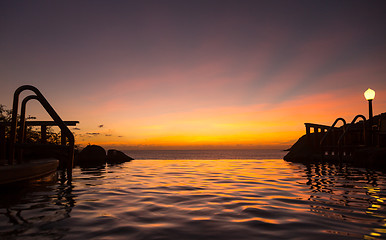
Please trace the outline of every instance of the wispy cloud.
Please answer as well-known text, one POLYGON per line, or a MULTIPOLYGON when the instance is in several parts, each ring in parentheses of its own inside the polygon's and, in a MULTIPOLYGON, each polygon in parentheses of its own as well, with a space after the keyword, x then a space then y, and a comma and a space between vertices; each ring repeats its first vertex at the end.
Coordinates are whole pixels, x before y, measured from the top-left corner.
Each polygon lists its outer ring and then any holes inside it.
POLYGON ((100 133, 91 132, 87 132, 86 134, 92 136, 100 135, 100 133))

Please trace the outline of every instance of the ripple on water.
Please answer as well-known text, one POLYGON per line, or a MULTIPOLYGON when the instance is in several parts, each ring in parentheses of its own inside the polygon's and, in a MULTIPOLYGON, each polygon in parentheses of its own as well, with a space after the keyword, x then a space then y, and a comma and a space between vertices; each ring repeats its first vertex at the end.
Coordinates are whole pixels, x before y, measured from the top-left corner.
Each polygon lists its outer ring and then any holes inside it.
POLYGON ((315 164, 307 166, 287 163, 282 160, 265 160, 169 161, 145 160, 94 169, 74 169, 74 179, 71 186, 57 182, 37 185, 35 188, 27 190, 20 189, 4 196, 0 202, 0 239, 35 239, 38 235, 40 239, 310 239, 341 239, 386 238, 385 181, 385 174, 346 166, 340 167, 330 164, 315 164))

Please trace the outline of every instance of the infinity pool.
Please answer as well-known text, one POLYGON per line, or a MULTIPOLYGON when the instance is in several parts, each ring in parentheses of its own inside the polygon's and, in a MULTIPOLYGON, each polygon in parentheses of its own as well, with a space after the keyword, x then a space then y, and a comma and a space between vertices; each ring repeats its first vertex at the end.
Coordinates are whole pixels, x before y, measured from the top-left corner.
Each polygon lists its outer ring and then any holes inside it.
POLYGON ((29 187, 21 187, 3 190, 1 194, 0 217, 0 239, 364 239, 377 239, 386 238, 385 185, 386 175, 380 172, 330 164, 306 165, 289 163, 280 159, 258 160, 237 159, 231 160, 137 160, 119 165, 85 169, 75 168, 73 181, 71 185, 57 181, 47 180, 31 183, 29 187))

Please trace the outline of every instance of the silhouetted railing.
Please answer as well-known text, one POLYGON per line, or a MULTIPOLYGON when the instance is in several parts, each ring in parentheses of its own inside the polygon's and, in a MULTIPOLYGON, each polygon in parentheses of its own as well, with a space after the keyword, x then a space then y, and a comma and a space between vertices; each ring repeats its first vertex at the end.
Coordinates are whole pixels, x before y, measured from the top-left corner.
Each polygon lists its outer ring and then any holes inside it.
MULTIPOLYGON (((67 152, 68 156, 66 164, 62 165, 67 171, 67 175, 69 180, 71 181, 74 156, 74 137, 72 133, 68 128, 66 124, 59 116, 46 99, 36 87, 28 85, 25 85, 20 87, 15 91, 14 95, 12 113, 12 118, 9 142, 9 155, 8 164, 12 165, 15 161, 15 154, 17 151, 18 156, 22 156, 22 148, 33 148, 44 147, 42 148, 52 147, 52 145, 47 145, 43 146, 34 144, 25 144, 24 141, 25 125, 26 127, 25 117, 26 103, 30 100, 35 99, 39 101, 44 108, 54 121, 55 125, 59 127, 61 131, 62 139, 61 145, 53 145, 58 147, 58 149, 63 150, 67 152), (20 127, 19 140, 17 143, 17 138, 16 134, 18 123, 17 119, 18 113, 19 97, 21 92, 26 91, 24 90, 29 90, 35 93, 35 95, 30 95, 23 99, 21 110, 20 118, 20 127), (68 146, 66 145, 68 140, 68 146)), ((42 134, 42 139, 46 138, 45 137, 47 124, 41 124, 42 134)), ((18 163, 19 161, 22 159, 18 159, 18 163)))
POLYGON ((319 149, 320 145, 320 142, 325 133, 330 129, 330 126, 323 125, 319 124, 309 123, 305 123, 306 131, 307 142, 310 143, 312 148, 315 149, 319 149))
POLYGON ((322 155, 338 155, 338 141, 340 136, 342 135, 346 128, 346 121, 342 118, 337 118, 320 141, 320 148, 322 155), (340 120, 343 124, 341 128, 334 127, 336 126, 336 125, 340 120))
MULTIPOLYGON (((57 126, 57 124, 53 121, 26 121, 25 123, 25 127, 30 126, 36 127, 40 127, 41 130, 40 143, 47 143, 47 127, 53 126, 57 126)), ((11 122, 0 122, 0 160, 5 160, 6 158, 6 128, 11 126, 11 122)), ((64 121, 64 123, 68 126, 77 126, 75 125, 79 123, 79 121, 64 121)), ((61 142, 62 146, 67 144, 65 136, 61 134, 61 142)), ((24 135, 24 141, 25 143, 26 138, 24 135)), ((19 137, 20 141, 21 137, 19 137)))
POLYGON ((331 126, 321 125, 322 124, 305 123, 306 129, 306 133, 307 141, 316 153, 318 151, 324 156, 336 156, 340 158, 352 155, 353 151, 361 147, 366 146, 366 118, 362 115, 357 115, 350 124, 346 124, 346 121, 342 118, 337 118, 331 126), (335 127, 339 121, 343 122, 343 126, 339 128, 335 127), (356 124, 357 119, 362 119, 361 124, 356 124))
POLYGON ((340 137, 338 141, 338 143, 339 153, 340 157, 347 156, 351 156, 354 149, 358 149, 358 147, 361 147, 366 146, 366 118, 362 115, 357 115, 348 126, 340 137), (360 118, 362 118, 362 122, 361 127, 357 128, 359 126, 354 123, 360 118))

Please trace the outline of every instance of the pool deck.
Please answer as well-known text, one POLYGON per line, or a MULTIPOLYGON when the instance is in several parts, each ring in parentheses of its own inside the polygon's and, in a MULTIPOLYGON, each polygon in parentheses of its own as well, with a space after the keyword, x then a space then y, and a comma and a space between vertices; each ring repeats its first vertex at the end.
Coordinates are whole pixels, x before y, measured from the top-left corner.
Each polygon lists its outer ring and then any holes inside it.
POLYGON ((23 163, 11 165, 0 166, 0 186, 13 183, 25 181, 36 179, 47 175, 54 172, 58 169, 59 160, 52 158, 46 159, 41 159, 23 163))

